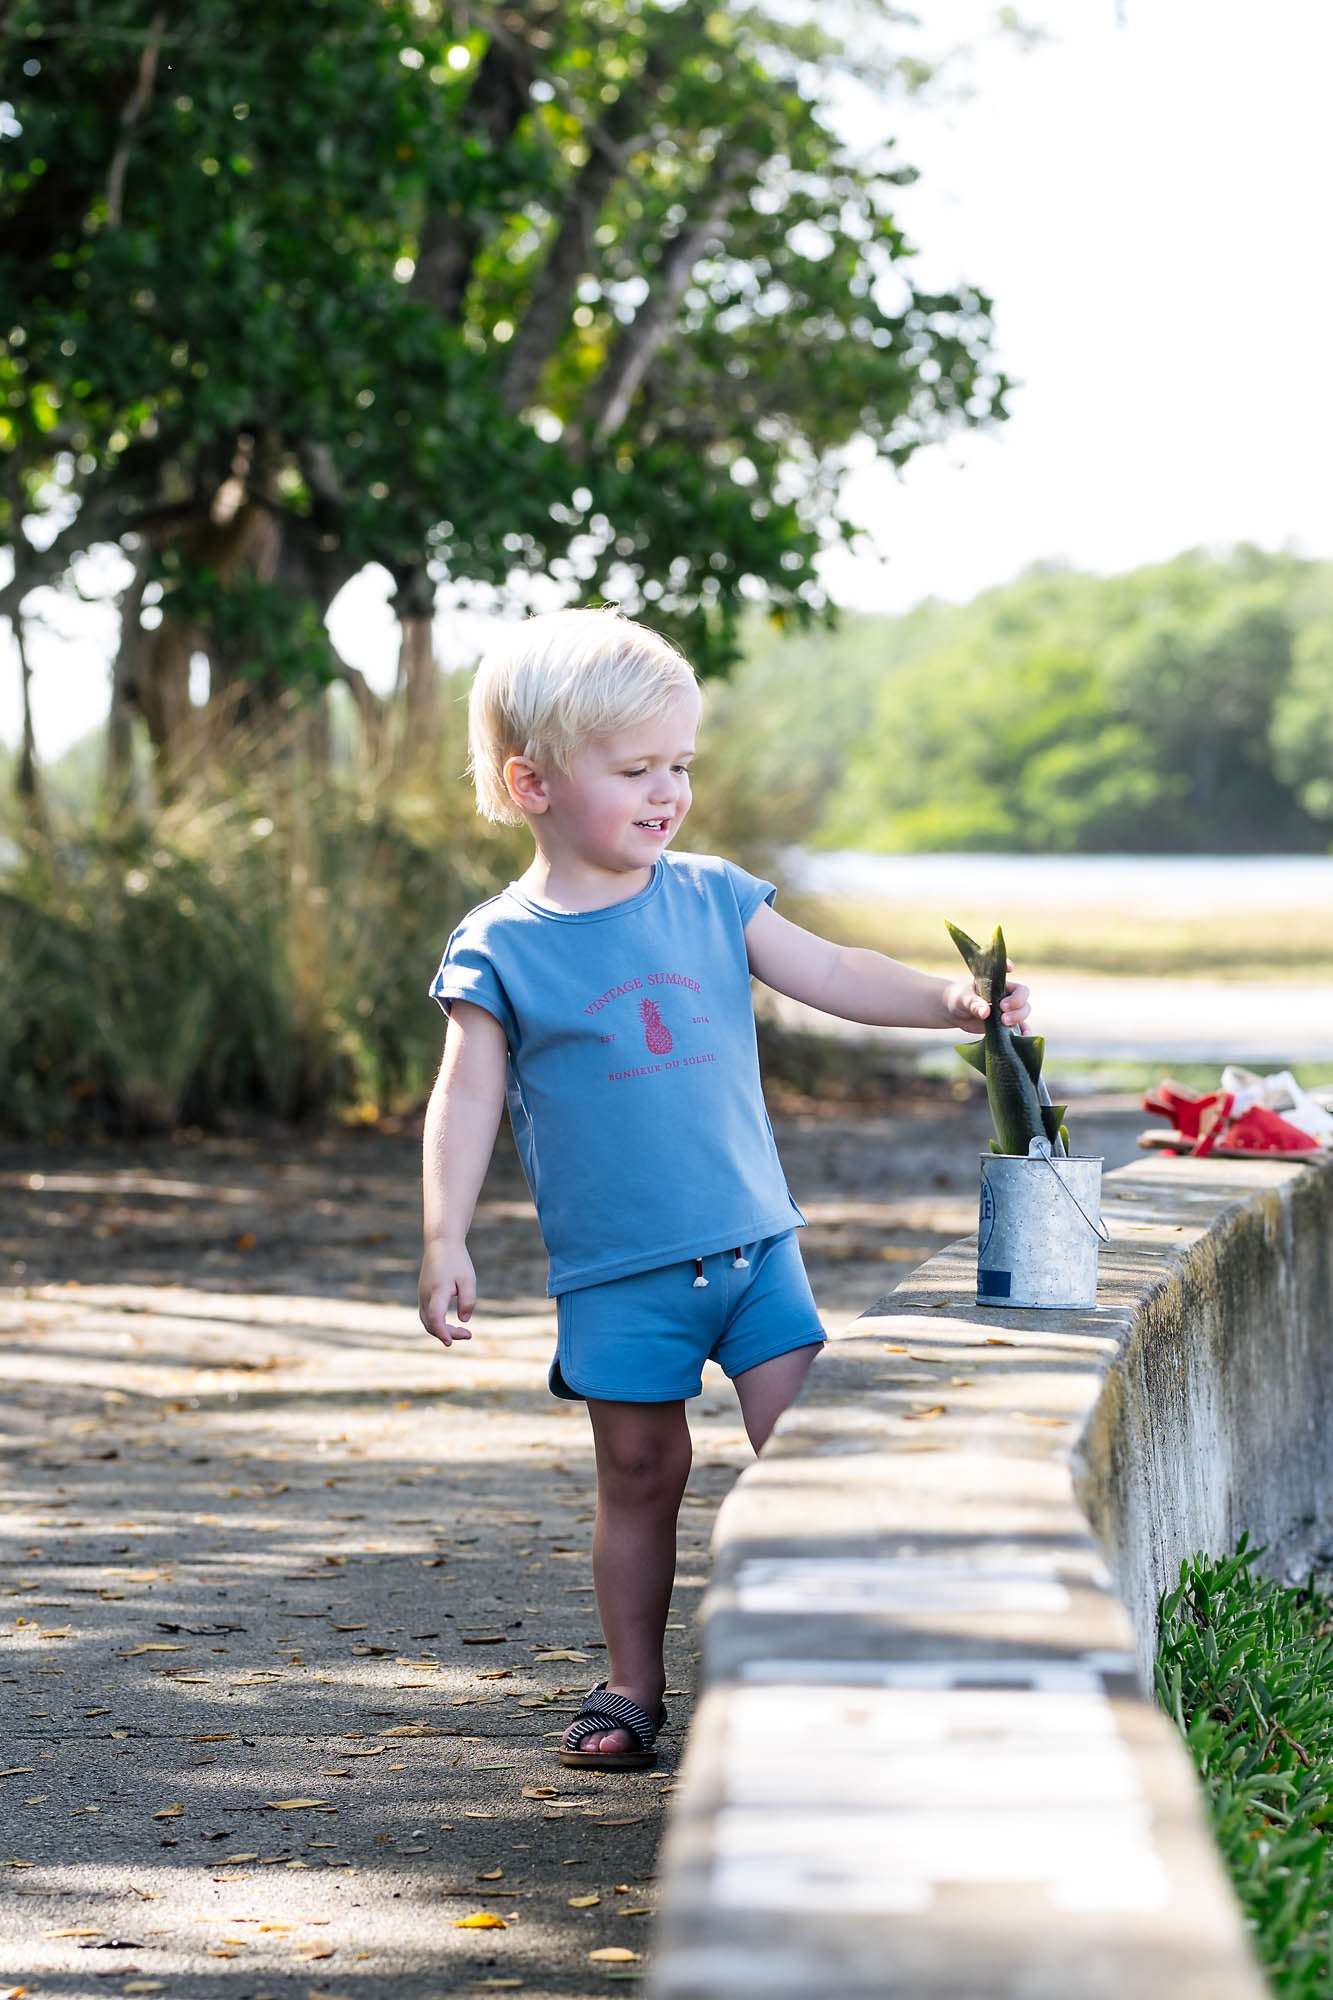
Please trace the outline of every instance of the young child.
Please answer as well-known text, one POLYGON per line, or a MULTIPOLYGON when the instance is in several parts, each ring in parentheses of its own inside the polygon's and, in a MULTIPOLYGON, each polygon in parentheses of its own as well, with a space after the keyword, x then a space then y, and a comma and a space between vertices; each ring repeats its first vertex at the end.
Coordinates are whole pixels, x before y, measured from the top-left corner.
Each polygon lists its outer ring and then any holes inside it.
MULTIPOLYGON (((939 979, 869 950, 842 948, 788 922, 773 910, 774 888, 724 859, 667 852, 687 816, 700 695, 692 667, 665 639, 611 610, 540 615, 513 629, 480 665, 471 693, 469 733, 478 809, 491 819, 527 823, 536 851, 521 879, 470 913, 453 933, 430 991, 449 1017, 442 1064, 427 1110, 424 1139, 425 1245, 419 1296, 423 1326, 446 1346, 468 1334, 478 1287, 465 1243, 505 1101, 549 1256, 559 1335, 549 1383, 555 1395, 588 1403, 598 1473, 592 1569, 609 1671, 564 1736, 561 1762, 605 1770, 648 1766, 664 1720, 663 1636, 674 1576, 676 1520, 692 1457, 685 1409, 711 1356, 734 1381, 748 1434, 757 1452, 795 1395, 824 1338, 793 1231, 804 1222, 788 1192, 761 1094, 750 978, 838 1017, 868 1023, 978 1030, 989 1010, 968 979, 939 979)), ((1001 1015, 1014 1028, 1028 1017, 1027 989, 1010 981, 1001 1015)))

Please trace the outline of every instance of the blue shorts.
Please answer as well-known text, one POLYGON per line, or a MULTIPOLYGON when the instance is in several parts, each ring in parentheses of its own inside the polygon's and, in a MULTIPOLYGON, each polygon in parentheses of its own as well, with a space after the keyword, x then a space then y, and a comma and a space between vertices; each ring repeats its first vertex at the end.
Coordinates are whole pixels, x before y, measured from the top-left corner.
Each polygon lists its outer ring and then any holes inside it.
POLYGON ((687 1399, 701 1393, 703 1361, 715 1359, 730 1379, 785 1352, 825 1341, 794 1230, 740 1247, 746 1266, 737 1268, 735 1251, 718 1252, 701 1259, 707 1287, 697 1286, 698 1269, 693 1259, 561 1294, 558 1298, 558 1345, 548 1378, 552 1393, 563 1399, 655 1403, 687 1399))

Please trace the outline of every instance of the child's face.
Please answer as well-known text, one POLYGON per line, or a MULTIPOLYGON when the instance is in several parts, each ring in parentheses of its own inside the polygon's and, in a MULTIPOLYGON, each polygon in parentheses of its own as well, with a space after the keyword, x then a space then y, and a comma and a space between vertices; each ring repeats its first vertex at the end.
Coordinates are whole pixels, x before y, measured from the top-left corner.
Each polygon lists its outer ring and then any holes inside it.
POLYGON ((650 868, 682 824, 692 802, 688 767, 693 757, 700 710, 697 696, 684 690, 659 717, 614 734, 593 738, 574 756, 570 771, 549 773, 545 786, 547 805, 539 823, 542 846, 559 846, 568 859, 594 869, 619 874, 650 868))

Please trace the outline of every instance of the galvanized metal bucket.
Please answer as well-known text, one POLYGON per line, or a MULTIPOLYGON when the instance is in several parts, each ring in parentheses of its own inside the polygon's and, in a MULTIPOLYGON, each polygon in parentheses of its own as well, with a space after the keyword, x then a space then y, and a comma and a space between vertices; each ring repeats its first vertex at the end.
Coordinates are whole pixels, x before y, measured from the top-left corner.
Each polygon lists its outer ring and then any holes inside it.
POLYGON ((1009 1308, 1077 1308, 1096 1304, 1098 1245, 1109 1238, 1100 1218, 1101 1158, 1053 1156, 1048 1140, 1032 1139, 1028 1156, 982 1155, 978 1245, 977 1304, 1009 1308))

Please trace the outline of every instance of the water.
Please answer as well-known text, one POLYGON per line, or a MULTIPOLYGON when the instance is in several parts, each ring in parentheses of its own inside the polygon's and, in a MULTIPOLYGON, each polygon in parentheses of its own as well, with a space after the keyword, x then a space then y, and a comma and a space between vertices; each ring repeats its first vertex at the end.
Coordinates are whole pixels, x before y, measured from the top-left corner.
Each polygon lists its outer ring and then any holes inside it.
MULTIPOLYGON (((1103 909, 1150 920, 1205 915, 1232 924, 1246 912, 1292 911, 1297 930, 1333 913, 1333 856, 1044 856, 1001 854, 916 854, 903 856, 790 849, 782 857, 785 880, 812 893, 873 898, 935 910, 1053 908, 1103 909)), ((1318 981, 1086 975, 1043 971, 1034 989, 1034 1026, 1049 1036, 1053 1076, 1060 1058, 1075 1062, 1240 1063, 1263 1071, 1304 1064, 1333 1065, 1333 987, 1318 981)), ((852 1030, 780 1001, 778 1016, 824 1031, 890 1041, 946 1063, 938 1037, 919 1030, 852 1030)))
POLYGON ((782 854, 783 873, 792 886, 813 893, 887 899, 940 906, 1002 899, 1009 908, 1024 904, 1094 906, 1132 908, 1149 917, 1251 909, 1333 910, 1333 856, 1219 856, 1045 855, 980 853, 884 855, 853 851, 819 852, 792 847, 782 854))

